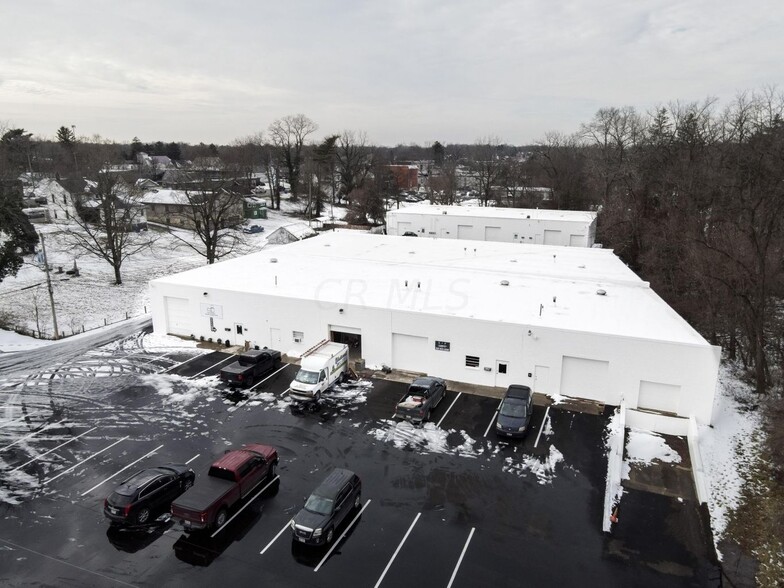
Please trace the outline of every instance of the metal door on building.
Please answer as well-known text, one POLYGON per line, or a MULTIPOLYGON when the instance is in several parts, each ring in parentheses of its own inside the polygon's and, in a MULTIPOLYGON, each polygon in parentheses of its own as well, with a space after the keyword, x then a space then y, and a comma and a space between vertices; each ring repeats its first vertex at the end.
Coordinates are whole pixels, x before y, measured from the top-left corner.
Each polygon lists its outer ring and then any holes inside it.
POLYGON ((234 345, 244 345, 245 339, 244 329, 242 324, 234 323, 234 345))
POLYGON ((281 342, 281 333, 279 328, 270 328, 270 347, 276 350, 280 350, 281 342))
POLYGON ((545 366, 535 365, 533 391, 546 395, 549 391, 549 367, 545 366))
POLYGON ((509 379, 508 372, 509 366, 509 362, 504 360, 496 360, 495 371, 495 387, 501 387, 506 388, 510 384, 509 379))

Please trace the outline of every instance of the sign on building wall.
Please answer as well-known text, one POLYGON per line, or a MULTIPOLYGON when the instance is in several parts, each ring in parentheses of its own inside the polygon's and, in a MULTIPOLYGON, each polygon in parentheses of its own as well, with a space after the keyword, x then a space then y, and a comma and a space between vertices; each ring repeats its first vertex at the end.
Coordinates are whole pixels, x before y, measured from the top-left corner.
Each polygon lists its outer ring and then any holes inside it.
POLYGON ((440 341, 435 340, 435 349, 437 350, 450 352, 450 342, 440 341))
POLYGON ((223 309, 222 305, 209 304, 205 303, 201 303, 200 306, 202 316, 217 318, 223 318, 223 309))

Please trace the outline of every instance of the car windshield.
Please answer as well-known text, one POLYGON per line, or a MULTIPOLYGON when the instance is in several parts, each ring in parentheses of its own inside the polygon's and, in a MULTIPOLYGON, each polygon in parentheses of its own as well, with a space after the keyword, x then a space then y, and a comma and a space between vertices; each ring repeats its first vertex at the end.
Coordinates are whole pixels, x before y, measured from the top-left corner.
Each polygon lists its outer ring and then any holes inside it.
POLYGON ((323 515, 329 515, 332 511, 333 500, 313 494, 308 499, 305 504, 305 509, 310 512, 323 515))
POLYGON ((295 377, 295 381, 307 384, 313 384, 317 383, 318 379, 318 372, 304 370, 300 369, 295 377))
POLYGON ((526 403, 520 399, 508 398, 503 403, 500 412, 502 416, 517 418, 523 418, 527 416, 527 410, 526 403))

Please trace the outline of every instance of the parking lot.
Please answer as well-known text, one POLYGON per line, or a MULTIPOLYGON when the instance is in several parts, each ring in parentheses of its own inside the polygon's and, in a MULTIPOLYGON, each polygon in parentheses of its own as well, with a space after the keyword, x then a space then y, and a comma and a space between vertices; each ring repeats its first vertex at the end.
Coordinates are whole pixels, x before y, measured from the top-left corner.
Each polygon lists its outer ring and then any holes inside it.
MULTIPOLYGON (((233 358, 229 354, 217 352, 195 356, 173 353, 164 358, 144 355, 102 378, 77 362, 55 377, 48 371, 2 384, 3 403, 26 394, 28 414, 0 430, 0 517, 0 581, 3 585, 160 586, 219 583, 313 586, 409 586, 413 583, 439 586, 590 584, 653 586, 699 586, 698 576, 667 565, 645 567, 628 554, 617 558, 600 529, 606 464, 603 435, 608 417, 535 407, 528 435, 522 441, 499 441, 492 430, 498 399, 449 392, 424 426, 393 422, 390 416, 406 385, 384 379, 351 383, 332 393, 318 410, 293 414, 286 391, 297 366, 285 366, 248 391, 236 393, 221 389, 214 377, 233 358), (279 477, 232 512, 230 522, 217 532, 184 534, 163 512, 155 523, 133 531, 110 528, 102 513, 103 500, 117 483, 135 470, 168 462, 188 463, 200 477, 216 456, 250 441, 276 446, 280 457, 279 477), (363 481, 362 508, 349 516, 333 549, 307 549, 293 542, 287 525, 306 497, 333 466, 357 471, 363 481)), ((688 547, 673 535, 667 556, 677 561, 688 547)), ((659 536, 635 544, 640 551, 663 540, 659 536)))

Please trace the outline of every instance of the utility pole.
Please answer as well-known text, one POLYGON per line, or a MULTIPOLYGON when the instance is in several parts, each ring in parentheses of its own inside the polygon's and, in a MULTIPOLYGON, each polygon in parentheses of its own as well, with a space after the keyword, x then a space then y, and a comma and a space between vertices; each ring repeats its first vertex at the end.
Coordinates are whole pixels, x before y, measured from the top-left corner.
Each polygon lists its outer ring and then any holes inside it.
POLYGON ((55 305, 54 301, 47 256, 46 252, 44 236, 42 233, 39 233, 43 252, 45 269, 46 275, 47 285, 51 306, 54 331, 54 339, 59 340, 59 333, 56 316, 55 305))

